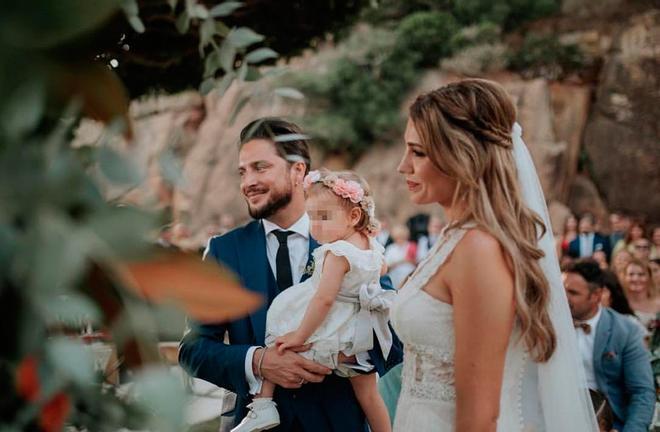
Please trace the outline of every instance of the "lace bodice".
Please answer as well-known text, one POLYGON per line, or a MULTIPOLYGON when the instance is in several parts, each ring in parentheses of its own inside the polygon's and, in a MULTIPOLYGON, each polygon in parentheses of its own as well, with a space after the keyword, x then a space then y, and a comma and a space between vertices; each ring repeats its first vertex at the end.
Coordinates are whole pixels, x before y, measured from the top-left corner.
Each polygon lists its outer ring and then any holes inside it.
MULTIPOLYGON (((456 395, 454 373, 455 342, 452 305, 438 300, 426 292, 424 288, 451 254, 470 226, 444 232, 434 247, 401 289, 391 309, 391 323, 404 345, 404 362, 402 374, 402 385, 394 428, 395 432, 401 432, 410 430, 451 432, 455 431, 455 405, 456 395)), ((498 431, 516 432, 521 431, 541 431, 535 425, 523 424, 522 415, 523 394, 522 381, 527 372, 528 358, 514 333, 507 353, 505 372, 503 381, 498 431)))
POLYGON ((402 394, 415 398, 430 399, 451 402, 455 399, 454 378, 454 352, 453 311, 451 305, 436 299, 423 290, 430 279, 437 271, 463 236, 466 230, 453 230, 439 240, 429 254, 400 290, 391 311, 391 319, 393 327, 404 344, 404 361, 402 394))

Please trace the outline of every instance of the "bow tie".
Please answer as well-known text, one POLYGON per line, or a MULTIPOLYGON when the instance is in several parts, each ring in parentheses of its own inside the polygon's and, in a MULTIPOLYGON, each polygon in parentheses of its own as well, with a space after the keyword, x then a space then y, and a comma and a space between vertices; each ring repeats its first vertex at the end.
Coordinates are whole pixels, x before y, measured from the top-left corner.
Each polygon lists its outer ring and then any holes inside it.
POLYGON ((577 330, 577 328, 581 328, 585 334, 589 335, 591 332, 591 325, 586 322, 578 321, 574 321, 574 326, 577 330))

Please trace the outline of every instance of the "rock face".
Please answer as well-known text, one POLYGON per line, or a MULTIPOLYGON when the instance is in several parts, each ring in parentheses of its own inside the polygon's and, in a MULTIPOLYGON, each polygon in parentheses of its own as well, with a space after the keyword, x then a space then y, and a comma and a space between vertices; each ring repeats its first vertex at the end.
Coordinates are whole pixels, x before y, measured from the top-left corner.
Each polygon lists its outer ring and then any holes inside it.
POLYGON ((634 212, 648 215, 651 220, 660 221, 660 140, 660 10, 633 17, 615 39, 613 52, 607 59, 604 65, 594 107, 585 131, 584 145, 590 162, 589 166, 598 189, 610 208, 622 208, 634 212))
MULTIPOLYGON (((515 74, 501 73, 487 77, 501 83, 514 98, 524 137, 534 160, 548 201, 552 203, 554 231, 558 231, 568 210, 578 213, 589 211, 604 218, 608 209, 619 208, 646 215, 652 222, 660 220, 660 12, 655 11, 634 17, 620 25, 621 30, 612 37, 612 53, 606 57, 599 84, 595 91, 591 86, 547 81, 542 79, 526 80, 515 74), (578 174, 579 163, 585 154, 588 158, 583 170, 578 174)), ((150 182, 127 198, 143 202, 151 197, 172 208, 172 219, 185 222, 203 243, 210 225, 215 225, 224 214, 240 222, 248 218, 245 204, 239 190, 237 167, 239 131, 250 121, 261 116, 282 116, 294 119, 305 114, 303 106, 277 96, 265 96, 251 100, 232 122, 232 112, 245 93, 256 89, 232 85, 221 99, 212 94, 204 99, 195 94, 177 95, 133 102, 131 109, 136 137, 131 156, 148 168, 150 182), (182 160, 183 181, 173 188, 166 186, 158 169, 158 154, 171 147, 182 160), (207 114, 202 118, 198 115, 200 110, 207 114)), ((372 149, 353 165, 353 169, 365 176, 374 190, 378 215, 396 224, 419 212, 440 214, 439 206, 415 206, 410 202, 404 181, 396 170, 403 151, 401 140, 393 143, 375 143, 372 149)), ((425 74, 402 105, 401 116, 405 118, 408 107, 416 95, 456 80, 457 76, 434 70, 425 74)), ((323 161, 319 150, 312 148, 313 168, 324 165, 334 169, 345 168, 350 161, 336 156, 323 161)), ((77 139, 78 144, 92 142, 98 134, 98 127, 84 122, 77 139)), ((313 55, 296 59, 295 67, 299 69, 319 67, 313 55)), ((564 2, 565 7, 581 7, 582 2, 564 2)))

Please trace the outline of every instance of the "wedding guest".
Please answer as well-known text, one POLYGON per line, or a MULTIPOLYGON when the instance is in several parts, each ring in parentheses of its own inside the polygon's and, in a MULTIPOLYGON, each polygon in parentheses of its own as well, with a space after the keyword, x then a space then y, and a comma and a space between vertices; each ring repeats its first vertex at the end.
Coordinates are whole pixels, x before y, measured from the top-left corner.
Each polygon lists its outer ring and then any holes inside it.
POLYGON ((613 255, 611 267, 612 271, 614 272, 621 283, 625 282, 625 270, 627 266, 633 258, 632 254, 626 249, 622 249, 614 255, 613 255))
POLYGON ((580 353, 585 369, 589 388, 603 392, 610 404, 614 414, 614 428, 628 432, 646 432, 652 420, 655 406, 655 387, 648 352, 645 347, 640 329, 627 318, 609 308, 600 306, 603 289, 602 272, 594 260, 580 260, 564 270, 563 277, 571 313, 575 321, 575 328, 580 353))
POLYGON ((578 232, 577 233, 578 223, 576 218, 573 214, 569 214, 564 221, 561 237, 557 241, 557 255, 560 257, 568 255, 568 251, 570 243, 576 238, 577 238, 578 232))
POLYGON ((610 231, 609 239, 611 247, 615 245, 624 238, 626 231, 626 221, 629 221, 629 219, 625 219, 623 213, 619 211, 614 211, 609 215, 610 231))
POLYGON ((595 251, 602 250, 606 255, 609 262, 610 250, 609 239, 601 234, 595 231, 595 219, 592 214, 586 213, 580 217, 578 225, 578 237, 569 243, 568 254, 574 258, 578 258, 591 257, 595 251))
POLYGON ((642 219, 640 218, 636 218, 632 220, 629 230, 626 233, 625 237, 616 244, 613 248, 613 254, 616 254, 619 250, 625 249, 632 253, 633 250, 631 246, 634 241, 645 237, 646 227, 642 219))
POLYGON ((656 289, 656 290, 660 290, 660 258, 655 258, 650 261, 649 264, 651 271, 652 275, 653 283, 656 289))
POLYGON ((633 258, 643 262, 648 262, 650 258, 652 245, 650 241, 646 238, 642 237, 633 241, 630 246, 632 251, 633 258))
POLYGON ((625 293, 631 307, 637 316, 647 328, 655 321, 657 315, 660 310, 660 296, 657 296, 649 264, 642 261, 634 259, 626 266, 624 283, 625 293))
POLYGON ((385 248, 385 261, 388 267, 388 274, 392 280, 393 286, 398 289, 407 277, 415 268, 415 244, 409 241, 410 234, 408 228, 403 225, 398 225, 392 228, 391 236, 394 242, 385 248))
POLYGON ((615 274, 607 269, 602 272, 603 286, 603 290, 601 300, 601 305, 612 309, 622 315, 630 319, 640 330, 645 338, 650 336, 650 332, 637 316, 631 307, 626 297, 622 286, 615 274))
POLYGON ((389 223, 388 219, 384 218, 381 221, 381 225, 379 230, 375 237, 378 242, 384 247, 389 246, 393 241, 390 234, 389 227, 389 223))
POLYGON ((416 262, 418 263, 427 256, 431 248, 435 245, 444 226, 442 219, 437 216, 431 216, 428 225, 428 235, 422 235, 418 240, 417 245, 416 262))
POLYGON ((660 225, 653 227, 651 234, 651 239, 652 245, 650 255, 650 259, 652 260, 656 259, 660 259, 660 225))

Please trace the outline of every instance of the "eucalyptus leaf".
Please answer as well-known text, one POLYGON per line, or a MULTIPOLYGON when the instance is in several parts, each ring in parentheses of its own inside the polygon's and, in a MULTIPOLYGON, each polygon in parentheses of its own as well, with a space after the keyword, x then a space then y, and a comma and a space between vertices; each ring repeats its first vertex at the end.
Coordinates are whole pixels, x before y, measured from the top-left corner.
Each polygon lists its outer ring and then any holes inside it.
POLYGON ((140 257, 150 250, 152 246, 149 235, 157 229, 158 223, 157 216, 134 207, 123 206, 110 208, 103 212, 97 213, 90 218, 85 227, 102 245, 100 249, 96 248, 92 252, 98 260, 107 259, 109 251, 111 257, 119 256, 125 259, 140 257))
POLYGON ((72 293, 65 295, 58 295, 53 298, 47 297, 40 297, 42 301, 41 310, 45 311, 45 318, 47 322, 54 323, 62 322, 70 326, 81 326, 82 323, 99 324, 101 321, 101 313, 96 304, 87 297, 77 293, 72 293))
POLYGON ((202 19, 206 19, 209 18, 209 12, 207 8, 202 4, 196 4, 192 7, 191 12, 191 17, 202 19))
POLYGON ((209 18, 205 20, 200 27, 200 41, 199 45, 200 55, 203 56, 203 48, 211 42, 216 32, 215 20, 209 18))
POLYGON ((204 96, 211 92, 215 87, 215 79, 212 77, 208 77, 210 78, 207 78, 200 84, 199 91, 204 96))
POLYGON ((173 11, 175 9, 178 3, 178 0, 167 0, 170 7, 173 11))
POLYGON ((227 40, 233 47, 238 48, 244 48, 255 43, 260 42, 264 40, 264 36, 259 34, 255 32, 249 28, 245 27, 240 27, 232 30, 227 36, 227 40))
POLYGON ((229 34, 231 30, 223 22, 219 21, 215 21, 216 29, 216 33, 221 36, 225 37, 229 34))
POLYGON ((125 13, 128 17, 133 16, 137 16, 139 13, 139 8, 137 2, 137 0, 121 0, 121 6, 125 13))
POLYGON ((221 60, 220 51, 214 49, 211 53, 206 56, 204 63, 205 64, 204 77, 208 78, 212 78, 220 67, 222 67, 221 60))
POLYGON ((249 53, 245 57, 245 61, 249 63, 258 63, 267 59, 272 59, 278 57, 278 53, 273 50, 269 48, 259 48, 249 53))
POLYGON ((215 18, 220 17, 228 16, 232 14, 235 10, 243 6, 245 3, 234 1, 227 1, 215 6, 209 12, 210 16, 215 18))
POLYGON ((179 377, 175 376, 165 368, 149 368, 135 375, 134 384, 134 391, 136 402, 152 413, 149 430, 178 432, 184 429, 184 408, 186 404, 186 396, 183 386, 179 377))
POLYGON ((136 15, 134 15, 127 18, 132 28, 138 33, 144 33, 146 29, 141 19, 136 15))
POLYGON ((245 81, 256 81, 260 79, 263 76, 257 67, 249 66, 245 77, 245 81))
POLYGON ((235 73, 233 71, 226 73, 220 81, 219 85, 218 83, 217 89, 219 97, 222 97, 227 90, 230 86, 236 77, 235 73))
POLYGON ((243 62, 239 69, 237 74, 239 81, 244 81, 247 75, 248 69, 248 64, 245 62, 243 62))
POLYGON ((274 93, 282 97, 293 99, 300 100, 304 99, 304 95, 298 90, 290 87, 281 87, 276 89, 275 88, 274 93))
POLYGON ((236 54, 236 50, 234 46, 226 39, 222 43, 219 52, 219 56, 221 65, 226 72, 233 71, 234 67, 234 62, 236 54))
POLYGON ((115 184, 135 186, 141 182, 143 177, 134 161, 121 155, 120 153, 108 146, 103 146, 98 149, 97 158, 101 172, 109 181, 115 184))
POLYGON ((59 373, 79 385, 84 386, 88 386, 92 384, 94 379, 94 359, 92 353, 81 343, 68 338, 56 338, 47 342, 46 350, 49 358, 59 373))
POLYGON ((44 83, 38 80, 34 79, 25 83, 14 90, 9 99, 3 103, 4 106, 0 115, 0 127, 13 137, 18 137, 32 130, 36 127, 42 116, 44 111, 46 98, 46 89, 44 83))
POLYGON ((190 25, 190 17, 186 9, 179 16, 176 21, 176 27, 180 34, 185 34, 188 32, 190 25))

